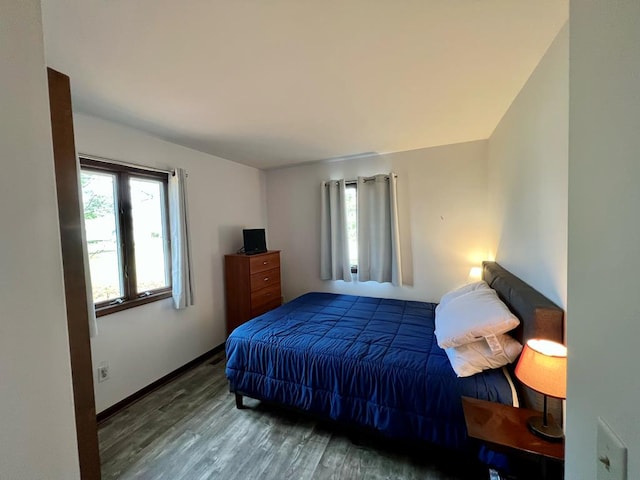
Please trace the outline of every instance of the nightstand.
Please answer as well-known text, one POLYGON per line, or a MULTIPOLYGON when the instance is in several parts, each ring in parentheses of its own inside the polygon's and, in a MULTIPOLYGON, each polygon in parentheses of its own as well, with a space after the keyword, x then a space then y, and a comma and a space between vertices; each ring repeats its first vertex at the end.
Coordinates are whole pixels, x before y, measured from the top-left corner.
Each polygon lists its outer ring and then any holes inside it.
POLYGON ((561 479, 564 460, 564 441, 553 443, 536 436, 528 430, 527 423, 529 417, 541 414, 531 409, 518 408, 494 402, 490 402, 462 396, 462 403, 468 435, 471 438, 479 441, 494 450, 516 455, 525 461, 534 461, 540 464, 541 476, 537 475, 533 478, 552 479, 561 479))

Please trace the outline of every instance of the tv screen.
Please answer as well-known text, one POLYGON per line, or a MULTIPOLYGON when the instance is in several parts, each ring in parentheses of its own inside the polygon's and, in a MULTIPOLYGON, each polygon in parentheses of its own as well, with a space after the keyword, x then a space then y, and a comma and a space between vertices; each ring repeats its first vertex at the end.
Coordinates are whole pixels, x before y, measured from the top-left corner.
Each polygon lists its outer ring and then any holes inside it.
POLYGON ((259 253, 263 253, 267 251, 266 245, 265 234, 265 229, 243 229, 244 250, 246 254, 250 255, 259 253))

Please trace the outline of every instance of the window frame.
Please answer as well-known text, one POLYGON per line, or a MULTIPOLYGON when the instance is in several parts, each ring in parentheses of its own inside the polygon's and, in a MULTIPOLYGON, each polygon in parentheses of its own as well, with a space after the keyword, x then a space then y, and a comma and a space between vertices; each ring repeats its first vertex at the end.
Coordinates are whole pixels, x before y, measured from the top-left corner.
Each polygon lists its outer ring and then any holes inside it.
MULTIPOLYGON (((356 205, 355 212, 356 210, 356 243, 358 240, 358 235, 359 233, 357 228, 358 224, 358 213, 357 194, 358 184, 356 180, 345 181, 345 189, 352 189, 355 191, 356 205)), ((352 274, 358 274, 358 264, 350 264, 350 270, 352 274)))
POLYGON ((128 186, 130 178, 152 179, 161 182, 164 192, 164 231, 169 233, 168 173, 91 159, 79 156, 81 171, 89 171, 110 173, 116 176, 117 204, 117 219, 118 239, 122 252, 119 267, 124 294, 118 298, 101 302, 93 302, 97 317, 99 317, 172 297, 171 270, 171 256, 172 252, 170 234, 166 237, 167 253, 164 260, 168 271, 169 286, 137 293, 137 280, 135 258, 135 250, 133 242, 133 227, 132 210, 130 190, 128 186))

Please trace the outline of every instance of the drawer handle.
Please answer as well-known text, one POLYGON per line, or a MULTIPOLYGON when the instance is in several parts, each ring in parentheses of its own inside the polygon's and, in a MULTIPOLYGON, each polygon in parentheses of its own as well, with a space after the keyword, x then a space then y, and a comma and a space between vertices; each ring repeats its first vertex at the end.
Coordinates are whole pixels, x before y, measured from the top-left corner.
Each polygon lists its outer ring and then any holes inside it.
POLYGON ((263 261, 263 265, 267 265, 268 263, 268 261, 263 261))
POLYGON ((270 294, 272 293, 266 293, 265 296, 267 296, 267 297, 272 295, 270 294))
POLYGON ((269 277, 265 277, 263 280, 266 282, 267 281, 269 281, 269 277))

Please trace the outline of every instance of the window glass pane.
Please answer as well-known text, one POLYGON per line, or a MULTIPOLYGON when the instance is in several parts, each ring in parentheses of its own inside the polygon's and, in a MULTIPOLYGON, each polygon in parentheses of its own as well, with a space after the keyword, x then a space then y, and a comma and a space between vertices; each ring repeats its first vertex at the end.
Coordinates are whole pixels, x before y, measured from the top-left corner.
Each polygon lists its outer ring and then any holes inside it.
POLYGON ((349 247, 350 263, 353 266, 357 266, 358 262, 357 222, 357 191, 355 185, 346 187, 347 230, 349 247))
POLYGON ((118 226, 116 205, 116 178, 114 174, 82 170, 81 175, 82 196, 89 257, 92 290, 94 302, 98 303, 119 298, 124 294, 121 282, 120 262, 121 254, 118 239, 118 226))
POLYGON ((169 286, 168 271, 168 256, 167 233, 165 229, 166 222, 163 220, 166 214, 165 209, 164 184, 160 181, 149 179, 131 177, 130 186, 135 252, 135 263, 137 279, 137 292, 142 293, 147 291, 169 286))

